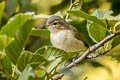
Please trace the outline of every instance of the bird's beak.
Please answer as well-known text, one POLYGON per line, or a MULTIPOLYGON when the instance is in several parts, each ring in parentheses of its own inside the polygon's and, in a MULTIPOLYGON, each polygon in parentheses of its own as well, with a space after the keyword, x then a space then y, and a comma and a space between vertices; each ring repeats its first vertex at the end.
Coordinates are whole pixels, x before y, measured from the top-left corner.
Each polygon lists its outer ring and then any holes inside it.
POLYGON ((46 29, 48 26, 45 24, 43 24, 41 28, 42 29, 46 29))
POLYGON ((46 24, 47 27, 51 26, 49 25, 51 24, 46 24))
POLYGON ((45 29, 51 25, 49 24, 43 24, 42 29, 45 29))

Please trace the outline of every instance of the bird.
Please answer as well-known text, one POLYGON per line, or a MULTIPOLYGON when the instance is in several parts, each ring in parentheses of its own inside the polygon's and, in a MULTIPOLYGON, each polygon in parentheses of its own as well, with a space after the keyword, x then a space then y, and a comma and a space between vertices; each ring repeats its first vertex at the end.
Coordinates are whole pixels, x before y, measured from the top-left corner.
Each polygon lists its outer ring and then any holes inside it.
POLYGON ((62 50, 69 52, 78 51, 82 49, 82 50, 86 50, 87 48, 87 47, 84 42, 85 42, 83 35, 74 27, 66 22, 64 19, 59 16, 54 16, 54 15, 50 17, 46 20, 45 24, 47 28, 50 32, 50 40, 53 46, 62 50))

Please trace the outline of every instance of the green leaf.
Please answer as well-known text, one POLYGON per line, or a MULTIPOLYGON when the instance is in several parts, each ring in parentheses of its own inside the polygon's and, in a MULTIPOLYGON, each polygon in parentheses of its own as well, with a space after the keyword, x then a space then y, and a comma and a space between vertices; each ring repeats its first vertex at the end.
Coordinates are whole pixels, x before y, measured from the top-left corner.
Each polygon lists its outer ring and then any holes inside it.
POLYGON ((2 64, 2 66, 4 70, 5 70, 10 74, 12 74, 12 66, 11 62, 7 56, 3 59, 2 64))
POLYGON ((0 27, 1 25, 1 19, 5 6, 5 2, 1 2, 0 5, 0 27))
POLYGON ((35 70, 35 75, 40 78, 42 78, 46 76, 46 71, 44 70, 39 69, 35 70))
POLYGON ((120 30, 120 21, 119 21, 117 22, 116 22, 114 26, 115 30, 115 31, 120 30))
POLYGON ((97 54, 101 54, 106 52, 110 50, 111 50, 113 41, 113 39, 107 42, 102 46, 98 49, 95 51, 99 53, 97 54))
POLYGON ((57 48, 49 46, 45 46, 45 47, 38 49, 35 53, 36 55, 36 53, 44 56, 45 58, 45 59, 49 60, 51 56, 54 56, 55 58, 63 54, 63 53, 67 53, 66 52, 57 48))
POLYGON ((32 66, 33 68, 34 69, 38 67, 38 66, 42 66, 43 64, 48 63, 48 60, 47 60, 41 55, 37 53, 33 53, 28 51, 23 51, 20 56, 18 60, 16 66, 17 64, 17 68, 21 71, 23 71, 28 64, 32 66))
POLYGON ((119 21, 120 19, 120 15, 114 16, 110 15, 114 12, 110 11, 107 11, 105 16, 104 16, 107 20, 112 21, 119 21))
POLYGON ((33 36, 38 36, 45 37, 49 37, 50 33, 47 29, 37 29, 33 28, 31 34, 33 36))
POLYGON ((4 26, 2 28, 0 32, 0 34, 3 34, 11 37, 15 37, 14 36, 21 26, 22 27, 30 18, 31 20, 32 15, 18 14, 17 15, 13 17, 13 19, 4 26))
POLYGON ((61 73, 65 75, 72 76, 73 75, 72 71, 68 68, 62 68, 58 70, 55 72, 61 73))
POLYGON ((120 44, 118 45, 113 47, 107 54, 107 55, 112 57, 112 59, 117 59, 115 60, 120 61, 120 44))
MULTIPOLYGON (((38 54, 42 56, 47 60, 50 62, 45 65, 49 66, 48 65, 50 66, 48 67, 47 67, 46 71, 48 72, 46 73, 49 73, 53 70, 63 61, 61 57, 59 56, 61 55, 65 53, 67 53, 62 50, 58 49, 54 47, 50 47, 46 46, 44 47, 39 49, 33 54, 38 54), (54 60, 50 60, 51 57, 54 57, 54 60)), ((39 57, 39 59, 40 59, 40 58, 39 57)))
POLYGON ((105 22, 105 20, 100 20, 105 18, 103 17, 109 13, 110 15, 110 12, 106 12, 101 10, 97 10, 94 12, 93 13, 91 17, 90 15, 85 13, 86 12, 78 11, 69 11, 69 13, 77 16, 80 17, 90 20, 92 21, 88 21, 87 25, 87 29, 90 37, 93 41, 97 43, 98 42, 102 40, 106 35, 107 30, 105 22))
POLYGON ((47 59, 50 61, 56 60, 55 59, 55 57, 53 56, 51 56, 47 59))
POLYGON ((48 63, 48 60, 47 60, 41 55, 37 53, 34 53, 32 59, 31 58, 30 63, 34 69, 38 67, 38 66, 42 66, 47 63, 48 63))
POLYGON ((49 65, 49 67, 47 67, 47 72, 49 73, 53 71, 58 65, 59 67, 59 64, 66 60, 68 60, 72 58, 74 58, 72 57, 79 53, 83 52, 83 50, 78 51, 74 52, 66 52, 57 48, 48 46, 46 46, 44 47, 39 49, 33 54, 38 54, 42 56, 47 60, 50 62, 45 65, 49 65), (53 58, 52 59, 52 60, 49 59, 53 58))
POLYGON ((14 39, 14 38, 6 36, 7 35, 0 35, 0 49, 1 51, 5 50, 5 49, 14 39))
POLYGON ((75 16, 84 18, 88 20, 90 20, 96 23, 101 25, 102 26, 106 27, 106 24, 102 21, 96 17, 94 16, 92 16, 80 10, 78 11, 69 11, 67 12, 75 16))
POLYGON ((104 47, 104 50, 102 51, 104 51, 108 52, 106 51, 111 50, 112 47, 113 39, 105 43, 103 47, 104 47))
POLYGON ((91 23, 87 25, 87 27, 89 35, 93 41, 97 43, 98 42, 105 38, 107 30, 106 28, 96 23, 91 23))
POLYGON ((28 39, 33 26, 34 26, 35 20, 30 20, 28 21, 23 25, 20 27, 20 30, 19 28, 15 35, 14 40, 6 49, 7 50, 5 50, 7 55, 14 64, 16 64, 17 61, 19 57, 21 52, 25 45, 27 40, 28 39))
MULTIPOLYGON (((62 50, 58 49, 54 47, 44 46, 46 47, 43 47, 39 49, 34 53, 30 53, 32 52, 26 51, 22 52, 22 53, 17 62, 17 66, 18 70, 23 71, 24 69, 28 64, 32 66, 34 70, 39 69, 41 69, 42 66, 46 67, 45 71, 43 71, 48 73, 52 72, 56 67, 58 67, 60 63, 66 60, 70 59, 75 55, 78 53, 80 53, 80 51, 74 52, 68 52, 68 53, 62 50)), ((82 49, 81 52, 83 52, 82 49)), ((38 75, 41 76, 43 75, 38 75)))
POLYGON ((105 11, 99 9, 95 10, 92 14, 94 16, 95 16, 100 19, 103 19, 103 22, 106 23, 105 20, 106 18, 107 20, 108 27, 107 27, 109 30, 110 31, 113 33, 117 30, 119 30, 120 28, 119 26, 120 22, 120 15, 116 16, 112 16, 113 12, 114 11, 105 11))
POLYGON ((71 52, 67 52, 62 54, 62 59, 63 61, 67 60, 72 59, 75 57, 77 57, 75 56, 79 54, 79 56, 82 55, 83 52, 84 54, 85 50, 78 50, 80 51, 71 52))
POLYGON ((63 62, 62 57, 57 58, 55 61, 51 62, 51 64, 48 68, 47 66, 47 73, 49 73, 53 71, 56 67, 58 67, 61 62, 63 62))
POLYGON ((21 74, 18 79, 19 80, 28 80, 30 76, 33 76, 34 78, 34 73, 31 66, 28 65, 21 74))
POLYGON ((19 71, 20 70, 22 72, 30 62, 30 60, 31 60, 33 55, 32 54, 31 52, 27 51, 23 51, 21 54, 21 55, 18 60, 16 65, 19 71))
POLYGON ((119 35, 115 37, 112 43, 112 47, 114 47, 118 45, 119 43, 120 45, 120 35, 119 35))
MULTIPOLYGON (((97 43, 98 42, 102 40, 106 35, 107 31, 107 27, 104 27, 94 22, 90 21, 88 21, 87 26, 88 31, 89 35, 93 41, 97 43)), ((102 19, 103 22, 106 23, 105 17, 113 13, 111 12, 113 11, 105 11, 98 9, 96 10, 90 15, 95 16, 99 19, 102 19)))
POLYGON ((99 9, 96 10, 90 15, 95 16, 100 19, 107 19, 105 18, 113 13, 113 11, 106 11, 99 9))

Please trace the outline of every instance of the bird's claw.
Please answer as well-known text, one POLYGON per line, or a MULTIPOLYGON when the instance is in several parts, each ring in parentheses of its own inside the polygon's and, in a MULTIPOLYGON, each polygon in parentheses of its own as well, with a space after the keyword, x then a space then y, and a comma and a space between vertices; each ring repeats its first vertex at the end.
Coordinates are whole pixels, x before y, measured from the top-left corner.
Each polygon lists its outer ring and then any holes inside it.
POLYGON ((66 66, 66 61, 65 61, 62 66, 62 68, 65 68, 66 66))
POLYGON ((75 66, 76 65, 75 61, 76 59, 77 58, 73 58, 72 62, 75 66))

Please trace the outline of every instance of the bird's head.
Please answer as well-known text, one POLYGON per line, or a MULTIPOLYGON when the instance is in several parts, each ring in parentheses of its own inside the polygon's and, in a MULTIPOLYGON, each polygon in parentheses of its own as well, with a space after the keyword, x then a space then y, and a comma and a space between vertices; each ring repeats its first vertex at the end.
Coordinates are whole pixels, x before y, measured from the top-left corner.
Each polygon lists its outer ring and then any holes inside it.
POLYGON ((68 25, 66 21, 60 17, 58 16, 51 16, 51 17, 47 19, 46 24, 46 26, 50 32, 54 33, 55 32, 59 32, 59 31, 67 29, 68 25))

